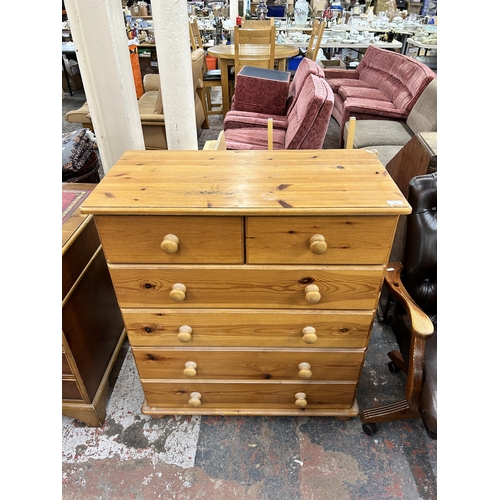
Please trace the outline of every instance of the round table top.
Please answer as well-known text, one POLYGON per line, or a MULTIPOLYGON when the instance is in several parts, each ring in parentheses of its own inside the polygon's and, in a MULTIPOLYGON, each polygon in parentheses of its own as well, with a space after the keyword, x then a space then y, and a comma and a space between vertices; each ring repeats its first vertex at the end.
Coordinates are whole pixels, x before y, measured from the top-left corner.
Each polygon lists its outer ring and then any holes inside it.
MULTIPOLYGON (((218 58, 227 59, 234 59, 234 44, 228 45, 218 45, 208 48, 208 53, 213 56, 218 58)), ((299 49, 291 45, 283 44, 275 44, 275 59, 281 59, 289 57, 293 57, 299 53, 299 49)), ((249 45, 245 47, 249 52, 258 53, 259 51, 259 45, 249 45)))

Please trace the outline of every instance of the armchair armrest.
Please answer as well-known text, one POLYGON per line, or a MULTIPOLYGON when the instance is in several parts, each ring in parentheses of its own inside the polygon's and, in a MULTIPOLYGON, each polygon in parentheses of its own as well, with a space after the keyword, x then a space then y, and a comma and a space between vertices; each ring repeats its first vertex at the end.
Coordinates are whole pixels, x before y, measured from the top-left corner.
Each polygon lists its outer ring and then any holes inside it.
POLYGON ((358 79, 359 75, 358 71, 354 70, 350 70, 338 68, 323 68, 325 76, 325 79, 334 79, 339 78, 346 79, 358 79))
POLYGON ((434 332, 434 325, 430 319, 413 300, 405 288, 401 280, 401 273, 403 269, 403 265, 399 262, 393 262, 388 264, 384 279, 386 284, 395 297, 404 307, 410 318, 412 329, 412 333, 422 340, 426 340, 431 337, 434 332))
POLYGON ((164 125, 165 121, 165 119, 164 114, 146 113, 144 113, 140 115, 141 124, 143 125, 147 124, 148 125, 164 125))
POLYGON ((403 269, 403 265, 399 262, 388 263, 388 266, 384 280, 393 295, 403 306, 410 317, 411 327, 411 338, 408 364, 407 381, 405 389, 406 399, 411 410, 417 411, 419 407, 420 395, 422 388, 423 380, 425 345, 426 341, 431 338, 434 332, 434 326, 430 319, 420 308, 414 301, 408 293, 401 280, 401 273, 403 269))

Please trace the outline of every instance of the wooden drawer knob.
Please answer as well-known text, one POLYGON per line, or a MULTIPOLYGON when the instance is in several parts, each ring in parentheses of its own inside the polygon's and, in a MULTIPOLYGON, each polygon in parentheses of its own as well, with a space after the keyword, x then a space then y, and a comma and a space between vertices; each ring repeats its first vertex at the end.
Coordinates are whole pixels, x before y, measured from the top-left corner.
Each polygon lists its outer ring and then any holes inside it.
POLYGON ((185 363, 185 367, 183 371, 184 376, 193 377, 197 375, 197 371, 196 370, 197 366, 196 362, 190 361, 189 361, 185 363))
POLYGON ((176 235, 172 234, 167 234, 163 239, 161 245, 161 250, 166 253, 168 254, 172 254, 177 252, 179 244, 179 239, 176 235))
POLYGON ((179 302, 183 301, 185 298, 187 288, 186 290, 186 286, 180 283, 177 283, 172 286, 172 288, 170 292, 170 296, 174 301, 179 302))
POLYGON ((312 376, 311 365, 308 363, 300 363, 299 366, 299 377, 302 378, 311 378, 312 376))
POLYGON ((314 234, 316 235, 311 236, 309 240, 310 249, 313 253, 317 254, 321 254, 325 252, 327 250, 327 246, 328 246, 325 239, 323 235, 319 234, 314 234))
POLYGON ((179 328, 179 332, 177 336, 177 339, 181 342, 182 342, 186 343, 191 341, 192 335, 192 329, 189 325, 184 325, 179 328))
POLYGON ((303 408, 307 406, 306 394, 301 392, 296 394, 295 393, 296 402, 295 400, 295 405, 298 407, 303 408))
POLYGON ((201 404, 201 394, 198 392, 193 392, 190 394, 190 398, 188 402, 189 406, 194 407, 199 407, 201 404))
POLYGON ((303 362, 298 365, 299 371, 298 376, 303 379, 307 379, 311 377, 312 375, 311 367, 309 363, 303 362))
POLYGON ((302 332, 303 336, 303 341, 307 344, 312 344, 316 342, 317 341, 317 337, 315 328, 310 326, 306 326, 308 327, 303 328, 302 332))
POLYGON ((306 300, 310 303, 318 303, 321 299, 321 295, 319 291, 319 287, 317 285, 311 284, 312 285, 307 285, 305 289, 305 296, 306 300))

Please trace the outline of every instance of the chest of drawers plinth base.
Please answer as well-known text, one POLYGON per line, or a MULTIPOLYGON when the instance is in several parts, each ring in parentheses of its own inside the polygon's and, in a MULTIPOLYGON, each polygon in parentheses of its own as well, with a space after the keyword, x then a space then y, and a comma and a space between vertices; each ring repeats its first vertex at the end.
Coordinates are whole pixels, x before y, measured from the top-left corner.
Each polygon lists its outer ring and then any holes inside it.
POLYGON ((83 210, 94 215, 145 396, 142 412, 156 418, 171 414, 213 415, 334 416, 344 420, 358 415, 356 395, 383 279, 399 217, 412 209, 374 154, 358 150, 291 151, 127 151, 84 203, 83 210))

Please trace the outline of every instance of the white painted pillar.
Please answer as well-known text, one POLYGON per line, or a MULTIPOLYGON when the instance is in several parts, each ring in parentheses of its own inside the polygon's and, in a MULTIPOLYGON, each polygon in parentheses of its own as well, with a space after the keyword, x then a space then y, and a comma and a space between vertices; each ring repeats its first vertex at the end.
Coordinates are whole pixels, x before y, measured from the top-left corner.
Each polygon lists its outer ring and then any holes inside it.
POLYGON ((198 150, 198 144, 195 111, 190 42, 188 26, 188 14, 186 0, 151 0, 151 6, 154 25, 155 38, 165 121, 168 150, 198 150))
POLYGON ((230 16, 229 16, 232 21, 236 24, 236 18, 238 15, 238 0, 230 0, 229 7, 229 12, 230 16))
POLYGON ((107 173, 126 150, 138 150, 145 149, 143 135, 137 103, 137 99, 121 4, 121 0, 65 0, 65 4, 77 55, 81 75, 92 118, 104 172, 107 173))

